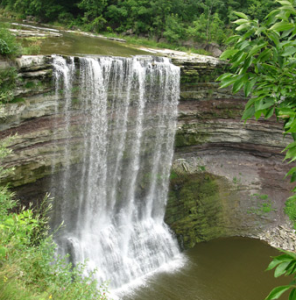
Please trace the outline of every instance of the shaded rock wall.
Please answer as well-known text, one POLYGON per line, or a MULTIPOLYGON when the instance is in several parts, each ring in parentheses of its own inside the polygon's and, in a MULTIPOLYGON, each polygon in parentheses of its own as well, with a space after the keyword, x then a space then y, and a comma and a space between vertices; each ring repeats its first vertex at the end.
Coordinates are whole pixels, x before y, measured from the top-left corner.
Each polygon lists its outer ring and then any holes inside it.
MULTIPOLYGON (((284 156, 281 152, 290 139, 283 137, 282 126, 273 119, 266 121, 249 121, 245 125, 240 119, 246 100, 242 95, 232 96, 228 89, 219 90, 215 78, 225 71, 226 65, 214 59, 207 60, 181 59, 175 58, 173 62, 181 67, 181 97, 179 105, 179 117, 175 143, 176 149, 171 179, 171 185, 166 216, 165 220, 174 231, 184 248, 192 247, 198 242, 221 236, 243 235, 248 236, 264 236, 264 232, 271 228, 287 221, 283 211, 285 199, 290 195, 291 185, 283 178, 289 167, 283 161, 284 156)), ((65 142, 64 122, 63 113, 57 114, 64 100, 54 89, 52 76, 51 57, 37 56, 18 59, 19 77, 15 94, 15 102, 0 107, 0 140, 10 135, 18 134, 11 143, 14 153, 5 160, 5 167, 15 166, 15 175, 4 180, 9 181, 16 188, 21 199, 27 201, 42 197, 49 186, 54 153, 61 153, 65 142), (58 129, 53 143, 53 127, 58 129)), ((81 128, 86 117, 81 114, 79 105, 74 96, 72 105, 74 111, 71 130, 74 134, 70 142, 72 149, 70 158, 67 163, 74 164, 79 163, 80 154, 81 128)), ((64 169, 66 163, 62 155, 55 155, 55 173, 64 169)))
POLYGON ((170 192, 166 217, 166 221, 176 233, 181 244, 186 248, 192 247, 195 243, 222 236, 230 236, 239 235, 257 237, 267 240, 263 235, 271 228, 287 222, 287 218, 283 211, 285 201, 291 193, 292 185, 283 178, 291 166, 283 161, 284 155, 281 150, 291 141, 289 137, 284 138, 281 124, 274 119, 257 121, 251 120, 244 124, 240 119, 247 100, 240 94, 233 96, 228 89, 218 89, 218 85, 214 80, 224 69, 225 65, 218 65, 208 74, 204 77, 199 75, 193 79, 192 70, 193 66, 189 66, 189 75, 187 75, 188 65, 184 64, 182 74, 181 98, 179 106, 179 119, 175 145, 175 160, 173 166, 170 192), (210 187, 206 194, 201 186, 210 187))
MULTIPOLYGON (((11 103, 0 106, 0 139, 4 139, 10 136, 15 136, 10 143, 14 153, 4 161, 6 167, 15 167, 14 175, 5 179, 12 187, 17 187, 32 183, 52 173, 52 162, 54 157, 56 166, 55 171, 62 170, 66 163, 65 158, 57 153, 63 153, 63 147, 66 138, 65 125, 65 119, 61 108, 64 104, 62 93, 56 92, 53 81, 52 74, 51 57, 39 56, 24 56, 20 59, 17 59, 16 64, 19 71, 15 92, 15 98, 11 103), (53 140, 53 131, 55 131, 55 135, 53 140)), ((74 133, 71 141, 72 153, 68 163, 73 164, 79 162, 80 153, 79 149, 80 139, 82 132, 81 128, 85 118, 80 111, 80 103, 73 98, 72 107, 74 111, 71 130, 74 133)), ((74 87, 74 94, 78 89, 74 87)))

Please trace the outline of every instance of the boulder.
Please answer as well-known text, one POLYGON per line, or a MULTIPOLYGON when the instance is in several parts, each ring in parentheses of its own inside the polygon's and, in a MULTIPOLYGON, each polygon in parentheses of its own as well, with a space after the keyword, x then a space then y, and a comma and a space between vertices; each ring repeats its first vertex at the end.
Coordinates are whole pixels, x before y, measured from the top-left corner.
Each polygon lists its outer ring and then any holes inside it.
POLYGON ((215 43, 209 43, 211 44, 207 44, 205 47, 205 50, 209 52, 215 57, 220 57, 220 55, 221 55, 223 51, 222 52, 219 48, 219 45, 215 43))

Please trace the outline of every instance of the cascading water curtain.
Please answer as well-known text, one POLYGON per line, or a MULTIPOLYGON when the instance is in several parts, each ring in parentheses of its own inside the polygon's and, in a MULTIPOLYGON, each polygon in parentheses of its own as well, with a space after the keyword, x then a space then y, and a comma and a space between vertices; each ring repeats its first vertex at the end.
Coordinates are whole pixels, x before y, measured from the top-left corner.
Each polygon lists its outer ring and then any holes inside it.
POLYGON ((55 198, 55 211, 52 220, 57 225, 64 221, 65 226, 57 238, 60 254, 70 253, 73 263, 87 261, 87 271, 97 270, 96 276, 99 282, 109 281, 112 289, 116 289, 156 270, 179 255, 179 251, 176 241, 164 221, 163 222, 167 197, 170 171, 173 155, 179 93, 179 68, 175 66, 166 58, 155 58, 146 56, 130 58, 120 58, 106 57, 77 59, 75 68, 74 60, 55 56, 53 62, 56 85, 63 90, 56 92, 63 96, 64 105, 59 108, 58 118, 63 118, 63 132, 64 136, 58 144, 63 141, 64 149, 58 153, 64 156, 64 170, 52 187, 55 198))

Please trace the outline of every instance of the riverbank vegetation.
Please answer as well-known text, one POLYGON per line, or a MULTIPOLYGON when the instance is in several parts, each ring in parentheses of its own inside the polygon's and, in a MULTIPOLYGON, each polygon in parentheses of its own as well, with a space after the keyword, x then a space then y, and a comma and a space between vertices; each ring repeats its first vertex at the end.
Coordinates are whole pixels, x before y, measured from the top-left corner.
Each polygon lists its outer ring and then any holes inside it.
MULTIPOLYGON (((72 299, 87 300, 92 299, 99 300, 103 300, 107 299, 106 292, 106 286, 97 287, 97 282, 91 278, 93 274, 86 276, 82 276, 84 268, 83 264, 74 267, 67 262, 67 258, 54 258, 55 254, 56 246, 49 231, 48 220, 48 213, 50 209, 50 199, 48 195, 42 204, 38 209, 26 208, 21 207, 18 201, 14 200, 15 196, 9 189, 7 185, 0 185, 0 294, 0 300, 45 300, 49 299, 60 300, 72 299)), ((3 159, 12 152, 3 143, 0 147, 0 180, 7 172, 13 172, 13 169, 4 169, 2 166, 3 159)))
POLYGON ((234 12, 238 10, 262 20, 267 13, 277 5, 273 0, 202 0, 181 1, 177 0, 129 0, 125 1, 105 0, 64 0, 60 1, 56 0, 45 1, 39 0, 32 1, 26 0, 0 0, 0 7, 4 10, 3 15, 8 15, 12 11, 17 14, 17 18, 33 20, 40 22, 47 22, 63 24, 73 29, 80 28, 87 31, 98 32, 104 32, 142 37, 154 40, 176 44, 188 44, 217 42, 222 45, 226 38, 232 33, 234 12))
MULTIPOLYGON (((13 88, 14 90, 17 73, 15 67, 10 67, 0 71, 0 104, 5 103, 11 101, 14 97, 13 88)), ((9 58, 13 58, 21 54, 21 47, 16 41, 15 37, 4 27, 0 25, 0 57, 9 58)))
MULTIPOLYGON (((1 57, 8 62, 23 54, 27 54, 29 55, 34 54, 38 54, 40 50, 40 41, 35 38, 31 38, 30 42, 27 47, 23 47, 17 40, 13 34, 2 24, 0 24, 0 59, 1 57)), ((14 89, 16 84, 17 78, 17 72, 15 67, 11 66, 12 67, 7 67, 2 70, 0 68, 0 104, 10 102, 15 100, 14 89)))
POLYGON ((19 43, 17 43, 15 36, 12 35, 2 23, 0 26, 0 55, 6 57, 15 57, 21 54, 21 47, 19 43))

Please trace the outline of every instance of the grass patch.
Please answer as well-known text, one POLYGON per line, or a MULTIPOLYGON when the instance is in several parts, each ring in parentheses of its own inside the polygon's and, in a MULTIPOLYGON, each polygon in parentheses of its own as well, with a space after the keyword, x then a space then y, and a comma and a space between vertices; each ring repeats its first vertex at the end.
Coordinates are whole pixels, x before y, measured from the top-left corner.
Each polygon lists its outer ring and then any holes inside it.
POLYGON ((256 193, 251 196, 251 198, 252 202, 256 202, 257 203, 255 206, 251 207, 247 210, 247 213, 251 214, 255 214, 259 216, 262 216, 272 212, 275 212, 276 210, 273 206, 272 202, 267 194, 256 194, 256 193))

